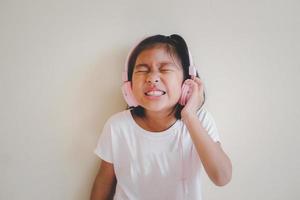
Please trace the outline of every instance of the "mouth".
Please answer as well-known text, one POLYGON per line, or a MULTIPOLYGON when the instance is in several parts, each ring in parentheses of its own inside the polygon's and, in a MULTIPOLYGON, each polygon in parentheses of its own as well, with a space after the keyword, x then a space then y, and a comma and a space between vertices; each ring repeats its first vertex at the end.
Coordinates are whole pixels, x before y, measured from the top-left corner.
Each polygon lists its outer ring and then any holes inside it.
POLYGON ((152 90, 154 91, 149 91, 144 94, 147 96, 151 96, 155 97, 164 95, 165 94, 167 93, 165 91, 157 90, 152 90))

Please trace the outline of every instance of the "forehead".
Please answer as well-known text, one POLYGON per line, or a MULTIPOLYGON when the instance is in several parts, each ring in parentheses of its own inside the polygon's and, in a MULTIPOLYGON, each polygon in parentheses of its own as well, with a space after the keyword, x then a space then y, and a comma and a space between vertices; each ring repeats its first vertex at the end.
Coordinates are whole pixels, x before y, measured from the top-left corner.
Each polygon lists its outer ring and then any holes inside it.
POLYGON ((175 52, 173 51, 176 51, 172 49, 165 44, 158 44, 154 46, 146 49, 140 52, 136 60, 136 64, 143 62, 164 62, 168 61, 168 62, 180 64, 180 60, 175 52))

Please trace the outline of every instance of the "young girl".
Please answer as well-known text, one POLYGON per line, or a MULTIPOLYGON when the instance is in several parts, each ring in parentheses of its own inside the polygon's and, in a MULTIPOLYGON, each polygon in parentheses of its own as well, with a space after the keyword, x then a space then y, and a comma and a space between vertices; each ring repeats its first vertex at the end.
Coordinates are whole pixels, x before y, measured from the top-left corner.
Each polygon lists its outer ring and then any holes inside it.
POLYGON ((203 105, 205 101, 204 85, 192 64, 191 57, 184 39, 175 34, 170 36, 156 35, 147 38, 140 42, 130 53, 125 65, 123 93, 130 109, 118 113, 109 118, 104 127, 96 148, 95 152, 101 159, 100 170, 95 180, 91 195, 91 200, 113 199, 121 200, 201 200, 201 174, 204 169, 214 184, 222 186, 228 183, 231 178, 232 169, 230 160, 221 148, 219 134, 212 116, 203 105))

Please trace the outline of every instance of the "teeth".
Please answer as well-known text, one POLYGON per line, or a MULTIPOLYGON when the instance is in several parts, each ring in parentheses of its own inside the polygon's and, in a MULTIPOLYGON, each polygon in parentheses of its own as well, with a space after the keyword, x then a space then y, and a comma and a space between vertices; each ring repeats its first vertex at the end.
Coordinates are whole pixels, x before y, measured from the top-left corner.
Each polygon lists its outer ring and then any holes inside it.
POLYGON ((146 95, 149 96, 160 96, 164 94, 164 92, 162 91, 149 91, 151 92, 147 92, 146 95))

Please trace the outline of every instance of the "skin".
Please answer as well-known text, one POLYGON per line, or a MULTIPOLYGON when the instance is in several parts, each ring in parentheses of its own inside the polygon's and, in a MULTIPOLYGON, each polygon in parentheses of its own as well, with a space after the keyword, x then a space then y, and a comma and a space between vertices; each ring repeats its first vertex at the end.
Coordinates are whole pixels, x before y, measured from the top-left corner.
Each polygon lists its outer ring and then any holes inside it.
POLYGON ((139 103, 145 110, 145 118, 140 118, 134 115, 134 118, 141 127, 152 132, 159 132, 165 130, 175 123, 176 119, 173 113, 173 109, 180 97, 183 78, 183 71, 178 59, 167 52, 164 47, 158 46, 154 48, 142 51, 137 58, 132 77, 132 90, 135 97, 139 103), (144 93, 152 89, 164 91, 165 94, 156 98, 149 97, 144 93))
POLYGON ((232 175, 232 166, 231 162, 229 158, 223 150, 219 142, 214 142, 202 125, 196 114, 197 109, 201 106, 204 99, 203 96, 203 82, 197 77, 193 80, 189 80, 188 83, 192 89, 192 95, 184 108, 181 113, 182 119, 189 131, 190 135, 197 150, 197 152, 207 174, 213 183, 218 186, 223 186, 230 182, 232 175))
POLYGON ((90 200, 112 200, 115 190, 117 180, 115 175, 114 170, 113 164, 110 163, 103 160, 101 160, 101 162, 99 170, 95 179, 94 182, 91 193, 90 200))
MULTIPOLYGON (((172 110, 180 98, 181 92, 181 88, 183 81, 183 70, 178 58, 169 54, 163 46, 156 46, 156 47, 142 51, 137 58, 132 78, 132 88, 134 96, 142 107, 145 108, 145 117, 141 118, 133 115, 133 117, 137 124, 146 130, 154 132, 159 132, 167 129, 176 122, 176 118, 172 110), (145 93, 152 90, 164 91, 165 93, 158 97, 148 97, 145 93)), ((219 142, 215 143, 204 128, 197 116, 197 111, 201 106, 204 100, 203 91, 204 89, 202 80, 196 77, 185 82, 190 85, 192 93, 187 103, 181 112, 182 119, 188 129, 200 159, 207 174, 214 184, 218 186, 223 186, 230 182, 232 174, 232 168, 231 161, 223 150, 219 142)), ((116 182, 116 178, 114 173, 113 164, 102 161, 99 172, 95 180, 91 195, 91 200, 111 199, 116 182)))

